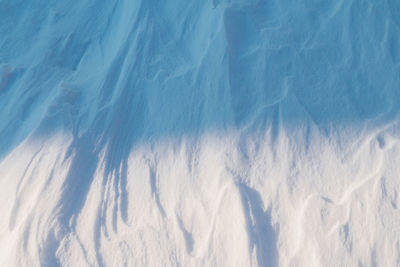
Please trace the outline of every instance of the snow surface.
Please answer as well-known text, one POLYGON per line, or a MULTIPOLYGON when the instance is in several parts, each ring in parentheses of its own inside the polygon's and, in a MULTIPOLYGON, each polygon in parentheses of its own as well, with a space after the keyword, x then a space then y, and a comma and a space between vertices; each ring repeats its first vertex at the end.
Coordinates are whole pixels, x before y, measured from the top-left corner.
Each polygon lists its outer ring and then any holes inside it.
POLYGON ((0 0, 0 266, 342 266, 400 266, 400 123, 400 2, 396 0, 215 0, 211 1, 185 0, 160 1, 150 0, 65 1, 45 0, 0 0))

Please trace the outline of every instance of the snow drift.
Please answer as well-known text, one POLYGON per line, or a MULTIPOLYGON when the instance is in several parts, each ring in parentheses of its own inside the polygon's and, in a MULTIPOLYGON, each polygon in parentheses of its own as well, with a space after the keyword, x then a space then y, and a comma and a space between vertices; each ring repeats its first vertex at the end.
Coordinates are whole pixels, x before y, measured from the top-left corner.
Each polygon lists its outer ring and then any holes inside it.
POLYGON ((164 1, 144 0, 98 1, 0 0, 0 212, 0 266, 400 266, 400 178, 400 100, 400 3, 394 0, 306 1, 279 0, 164 1))

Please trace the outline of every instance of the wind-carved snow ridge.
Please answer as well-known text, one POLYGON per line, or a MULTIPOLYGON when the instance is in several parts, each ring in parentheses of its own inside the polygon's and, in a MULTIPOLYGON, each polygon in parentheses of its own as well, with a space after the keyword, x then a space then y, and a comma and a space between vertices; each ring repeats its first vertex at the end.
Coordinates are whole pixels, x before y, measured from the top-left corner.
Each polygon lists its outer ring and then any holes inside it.
POLYGON ((0 2, 0 211, 0 266, 340 266, 400 266, 399 191, 400 186, 399 171, 400 50, 399 5, 395 0, 379 1, 284 0, 136 1, 24 1, 17 0, 0 2))

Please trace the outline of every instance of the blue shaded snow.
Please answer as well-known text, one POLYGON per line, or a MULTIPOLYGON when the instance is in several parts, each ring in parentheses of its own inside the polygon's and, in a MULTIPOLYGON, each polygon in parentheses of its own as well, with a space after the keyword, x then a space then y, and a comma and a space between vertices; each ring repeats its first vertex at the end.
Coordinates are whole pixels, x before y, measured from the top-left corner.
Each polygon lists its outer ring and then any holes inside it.
POLYGON ((0 9, 0 61, 1 65, 0 98, 1 114, 0 125, 1 155, 5 154, 32 133, 39 137, 60 130, 71 132, 77 139, 86 134, 97 143, 109 143, 125 157, 135 142, 166 136, 195 135, 208 130, 227 130, 260 122, 278 111, 284 124, 294 126, 309 118, 329 134, 338 125, 373 123, 378 120, 392 120, 399 111, 399 4, 395 1, 313 1, 248 1, 180 2, 160 3, 153 1, 109 1, 102 3, 87 1, 34 1, 28 5, 23 1, 2 1, 0 9))

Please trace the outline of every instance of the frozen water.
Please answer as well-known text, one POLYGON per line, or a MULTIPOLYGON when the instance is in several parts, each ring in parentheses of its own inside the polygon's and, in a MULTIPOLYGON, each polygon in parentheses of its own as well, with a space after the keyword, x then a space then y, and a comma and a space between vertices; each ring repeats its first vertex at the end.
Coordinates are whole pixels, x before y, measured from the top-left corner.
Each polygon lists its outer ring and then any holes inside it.
POLYGON ((400 196, 400 124, 400 2, 393 0, 312 0, 300 1, 284 0, 142 1, 98 1, 0 0, 0 212, 0 266, 395 266, 400 265, 400 196))

